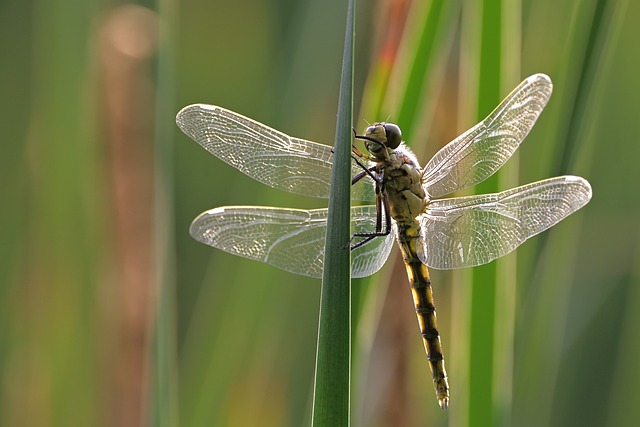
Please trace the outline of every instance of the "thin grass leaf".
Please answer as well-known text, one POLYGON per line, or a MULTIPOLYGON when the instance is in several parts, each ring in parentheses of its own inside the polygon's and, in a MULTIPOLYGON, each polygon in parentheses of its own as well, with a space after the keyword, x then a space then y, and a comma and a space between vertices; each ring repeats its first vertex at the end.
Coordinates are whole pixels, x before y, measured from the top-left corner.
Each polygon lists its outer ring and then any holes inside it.
POLYGON ((417 118, 418 111, 425 102, 424 88, 433 69, 439 52, 447 43, 445 39, 450 30, 453 16, 460 4, 456 1, 448 1, 439 0, 431 2, 425 12, 422 28, 410 61, 411 63, 407 71, 407 80, 402 93, 396 120, 404 132, 410 132, 414 127, 414 122, 417 118))
POLYGON ((312 425, 316 427, 327 426, 349 426, 351 334, 351 310, 350 261, 350 202, 351 180, 350 168, 351 162, 351 128, 353 121, 353 60, 354 38, 354 1, 350 0, 348 6, 339 100, 334 149, 334 160, 331 179, 331 191, 329 200, 328 231, 325 246, 325 260, 322 283, 320 308, 312 425))
MULTIPOLYGON (((511 289, 515 276, 514 256, 501 260, 458 274, 468 279, 464 285, 464 292, 470 293, 469 319, 465 347, 469 349, 466 361, 468 372, 468 394, 465 399, 468 425, 475 426, 493 425, 504 421, 509 411, 510 401, 512 355, 514 294, 511 289)), ((503 1, 486 0, 475 6, 466 7, 464 13, 469 29, 463 37, 463 43, 470 47, 462 51, 473 52, 466 60, 468 73, 463 73, 462 80, 473 81, 471 93, 477 94, 475 101, 463 89, 461 103, 470 103, 475 106, 467 117, 473 116, 472 122, 480 120, 498 104, 505 94, 506 83, 517 82, 518 75, 505 75, 505 70, 516 69, 508 63, 519 63, 519 47, 508 46, 509 40, 519 40, 519 8, 508 8, 503 1), (505 56, 505 52, 509 52, 511 56, 505 56)), ((515 184, 514 179, 516 160, 512 158, 510 165, 475 187, 476 194, 492 193, 515 184)))
POLYGON ((174 104, 172 47, 169 36, 174 28, 173 17, 177 16, 174 10, 175 3, 171 0, 160 0, 158 4, 159 14, 164 18, 159 29, 161 33, 159 51, 157 62, 157 85, 155 135, 155 177, 154 188, 155 216, 153 236, 155 240, 153 248, 155 261, 154 282, 156 290, 154 326, 149 377, 150 384, 149 403, 149 413, 150 424, 157 427, 168 427, 178 425, 178 412, 176 378, 176 342, 175 271, 174 234, 171 226, 174 222, 172 205, 174 207, 172 190, 173 168, 173 151, 172 142, 173 120, 166 119, 173 116, 174 104))

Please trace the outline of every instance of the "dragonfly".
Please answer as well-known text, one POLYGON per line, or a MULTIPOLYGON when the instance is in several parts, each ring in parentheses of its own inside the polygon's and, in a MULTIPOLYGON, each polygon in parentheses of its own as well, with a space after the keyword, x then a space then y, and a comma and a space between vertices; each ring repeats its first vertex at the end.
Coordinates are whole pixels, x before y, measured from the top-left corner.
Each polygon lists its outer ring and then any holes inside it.
MULTIPOLYGON (((368 126, 363 134, 354 137, 363 141, 366 152, 353 148, 352 177, 352 199, 373 204, 351 206, 352 256, 352 276, 357 278, 372 275, 383 266, 396 240, 401 250, 438 402, 444 410, 449 404, 449 388, 428 268, 448 270, 485 264, 509 253, 531 237, 547 229, 582 207, 592 198, 590 182, 580 177, 568 175, 543 180, 497 193, 455 197, 444 197, 482 182, 498 170, 513 154, 530 131, 549 99, 553 88, 550 77, 537 73, 524 80, 483 120, 440 149, 423 168, 403 141, 400 128, 392 123, 378 122, 368 126)), ((308 196, 328 198, 333 154, 330 146, 290 136, 247 117, 218 106, 195 104, 182 108, 175 120, 182 131, 212 154, 245 174, 270 187, 308 196)), ((235 255, 263 262, 292 273, 318 278, 322 275, 328 209, 311 210, 253 206, 226 206, 205 211, 195 218, 190 227, 190 234, 195 240, 235 255)))

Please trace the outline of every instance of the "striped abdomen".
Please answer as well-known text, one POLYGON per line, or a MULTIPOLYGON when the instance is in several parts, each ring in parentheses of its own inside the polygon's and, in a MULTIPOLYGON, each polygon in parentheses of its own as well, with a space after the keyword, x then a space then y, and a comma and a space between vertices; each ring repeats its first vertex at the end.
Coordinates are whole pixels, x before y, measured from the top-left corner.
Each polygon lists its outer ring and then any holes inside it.
POLYGON ((419 235, 419 227, 417 222, 409 224, 398 224, 398 241, 401 248, 409 279, 417 317, 423 341, 431 369, 435 390, 440 406, 444 409, 448 407, 449 395, 449 389, 440 339, 436 319, 436 314, 432 290, 430 283, 428 269, 418 258, 416 250, 416 242, 419 235))

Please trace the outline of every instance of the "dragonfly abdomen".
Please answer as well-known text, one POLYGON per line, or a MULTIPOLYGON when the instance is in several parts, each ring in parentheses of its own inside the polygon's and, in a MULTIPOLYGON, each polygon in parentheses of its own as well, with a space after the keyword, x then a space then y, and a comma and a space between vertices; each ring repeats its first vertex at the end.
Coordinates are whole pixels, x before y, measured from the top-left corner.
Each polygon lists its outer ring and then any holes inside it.
POLYGON ((449 389, 440 337, 437 327, 436 312, 427 266, 420 261, 417 255, 416 245, 419 234, 419 223, 398 224, 398 238, 410 283, 417 318, 424 345, 431 370, 435 390, 440 406, 444 409, 448 407, 449 395, 449 389))

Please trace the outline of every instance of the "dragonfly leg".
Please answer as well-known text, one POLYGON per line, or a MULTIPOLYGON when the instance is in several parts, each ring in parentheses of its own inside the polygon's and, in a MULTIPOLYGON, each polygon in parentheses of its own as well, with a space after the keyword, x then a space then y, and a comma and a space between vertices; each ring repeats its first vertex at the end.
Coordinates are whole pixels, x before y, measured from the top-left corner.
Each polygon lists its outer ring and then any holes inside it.
POLYGON ((353 130, 355 139, 367 140, 372 142, 380 144, 380 141, 372 137, 364 135, 357 135, 357 133, 354 128, 353 130))
POLYGON ((376 238, 389 235, 391 231, 391 218, 388 203, 383 190, 383 181, 381 175, 376 181, 376 209, 377 213, 376 220, 376 228, 374 233, 354 233, 350 240, 351 250, 361 247, 376 238), (363 237, 364 239, 352 245, 353 240, 359 237, 363 237), (383 208, 384 212, 385 223, 384 230, 382 224, 383 208))
MULTIPOLYGON (((352 145, 352 152, 351 156, 358 166, 359 166, 364 170, 352 178, 352 185, 360 181, 365 176, 369 176, 375 182, 381 182, 380 178, 374 173, 377 169, 377 166, 367 167, 362 161, 362 159, 367 160, 370 158, 364 154, 354 145, 352 145)), ((355 128, 352 128, 354 136, 354 138, 363 138, 358 136, 355 128)))
POLYGON ((359 162, 356 158, 352 156, 357 163, 364 168, 364 170, 356 175, 352 178, 352 185, 356 184, 358 182, 363 178, 367 176, 371 177, 374 181, 378 182, 378 178, 372 173, 375 171, 376 167, 374 166, 370 168, 367 168, 359 162))
POLYGON ((352 185, 360 181, 363 177, 367 175, 376 182, 380 182, 380 178, 373 173, 377 168, 376 166, 368 167, 362 163, 361 158, 363 158, 362 154, 353 146, 353 152, 351 156, 354 161, 364 170, 352 178, 352 185))

